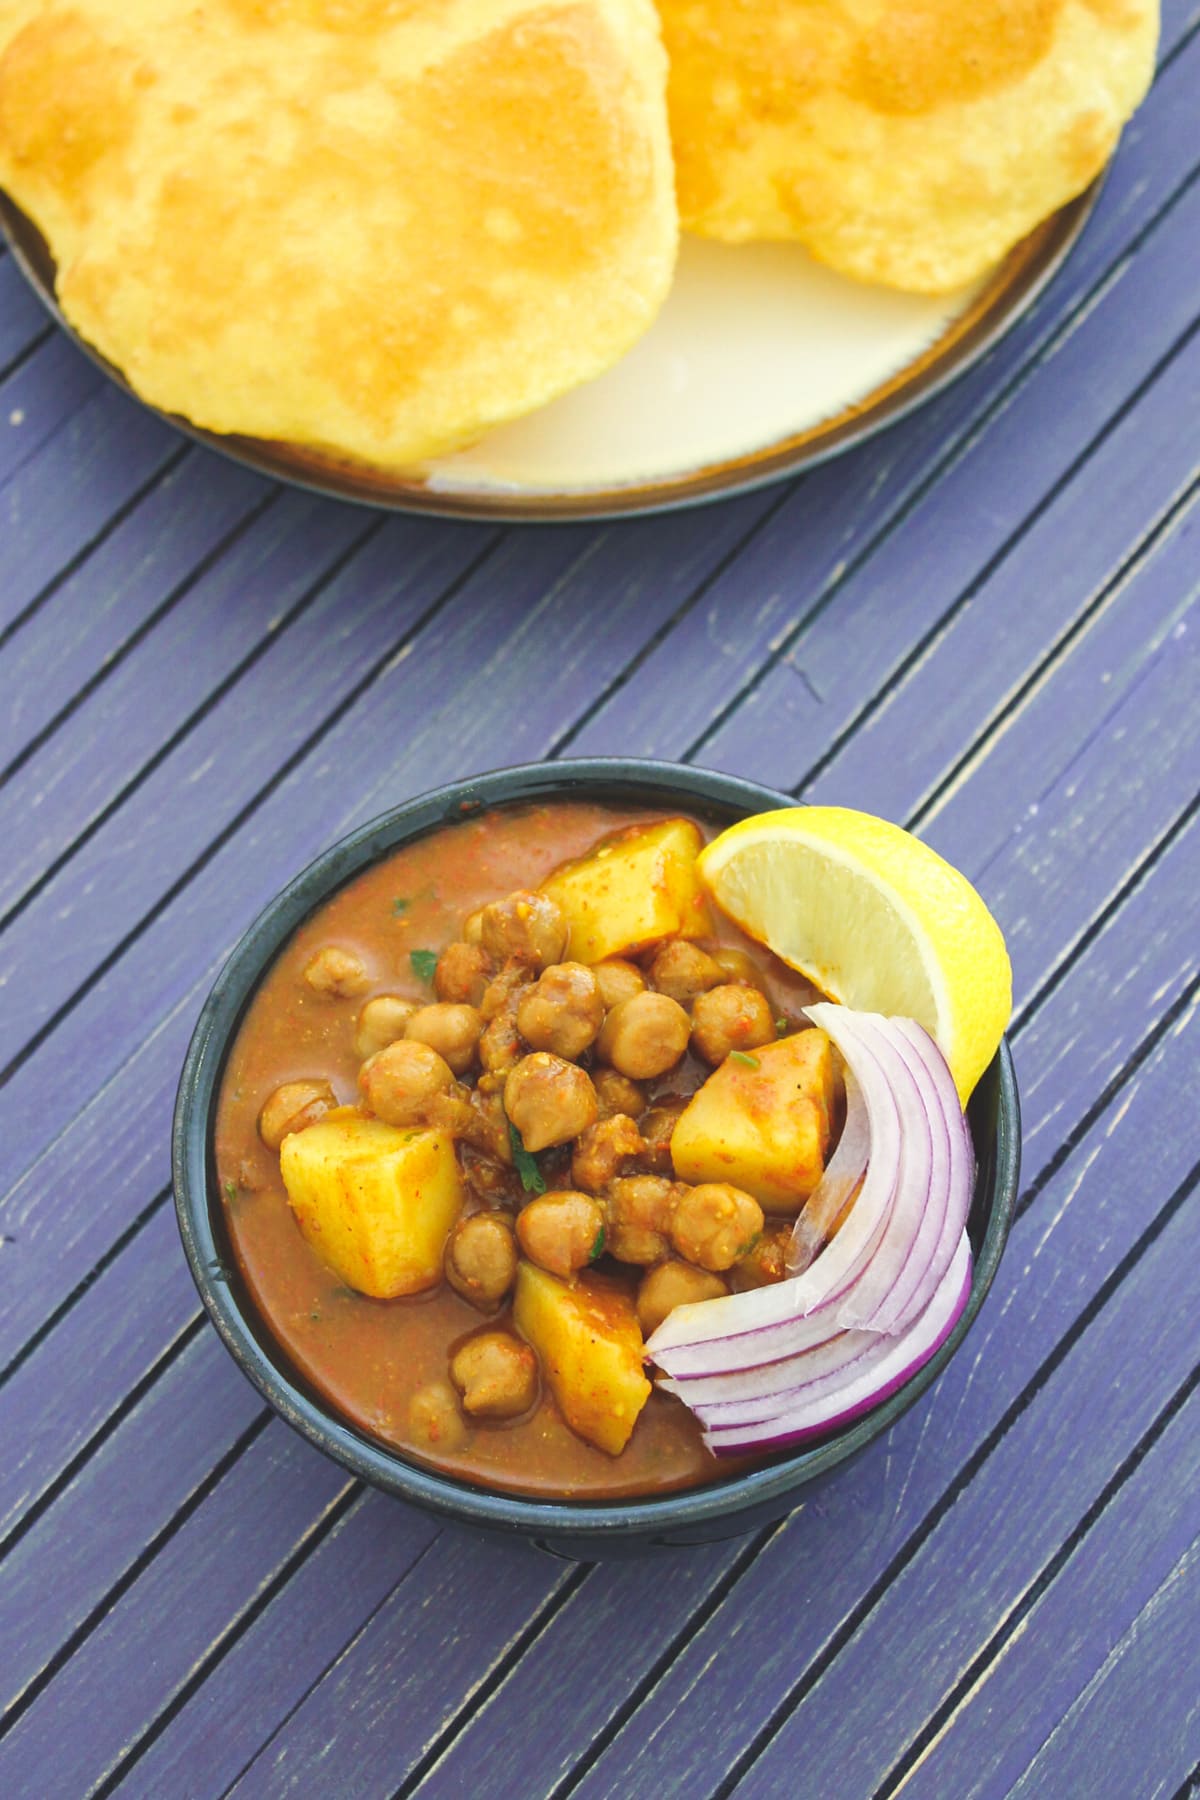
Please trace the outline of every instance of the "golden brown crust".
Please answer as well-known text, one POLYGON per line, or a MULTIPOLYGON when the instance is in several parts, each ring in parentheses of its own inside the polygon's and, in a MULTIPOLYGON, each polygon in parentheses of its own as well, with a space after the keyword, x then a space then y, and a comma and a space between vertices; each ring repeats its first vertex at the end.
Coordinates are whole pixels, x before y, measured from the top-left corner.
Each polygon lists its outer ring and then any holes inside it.
POLYGON ((650 323, 670 284, 676 235, 661 48, 651 0, 222 0, 203 8, 184 0, 51 0, 0 9, 0 182, 42 229, 58 262, 58 296, 69 319, 153 403, 213 430, 284 439, 387 467, 413 466, 607 368, 650 323))
POLYGON ((721 239, 796 238, 820 259, 850 275, 918 291, 947 291, 981 275, 1041 220, 1082 190, 1102 168, 1152 74, 1158 0, 822 0, 660 0, 671 70, 668 94, 684 227, 721 239))

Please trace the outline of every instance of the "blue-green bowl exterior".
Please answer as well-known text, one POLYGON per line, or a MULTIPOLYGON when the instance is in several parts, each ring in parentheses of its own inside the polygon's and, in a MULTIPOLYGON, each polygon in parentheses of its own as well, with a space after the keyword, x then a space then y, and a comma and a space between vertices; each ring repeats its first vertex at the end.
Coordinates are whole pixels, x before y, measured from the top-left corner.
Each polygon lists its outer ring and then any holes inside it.
POLYGON ((528 1537, 553 1554, 586 1561, 735 1537, 781 1517, 891 1425, 936 1379, 971 1327, 993 1279, 1010 1229, 1019 1184, 1020 1122, 1016 1080, 1007 1042, 1002 1045, 972 1097, 968 1113, 979 1162, 969 1228, 975 1255, 971 1294, 955 1329, 935 1355, 897 1393, 844 1429, 812 1446, 777 1455, 757 1470, 706 1486, 642 1498, 605 1501, 543 1500, 494 1491, 433 1472, 385 1447, 341 1419, 293 1366, 247 1294, 228 1238, 213 1157, 213 1126, 224 1063, 248 1004, 267 970, 301 923, 360 871, 415 839, 483 810, 509 805, 570 799, 675 808, 724 824, 758 811, 794 803, 790 796, 729 776, 687 766, 620 758, 602 758, 513 767, 443 787, 384 813, 323 852, 272 901, 239 941, 205 1002, 184 1061, 171 1138, 177 1220, 189 1266, 206 1309, 236 1361, 280 1416, 324 1452, 372 1485, 442 1517, 482 1530, 528 1537))

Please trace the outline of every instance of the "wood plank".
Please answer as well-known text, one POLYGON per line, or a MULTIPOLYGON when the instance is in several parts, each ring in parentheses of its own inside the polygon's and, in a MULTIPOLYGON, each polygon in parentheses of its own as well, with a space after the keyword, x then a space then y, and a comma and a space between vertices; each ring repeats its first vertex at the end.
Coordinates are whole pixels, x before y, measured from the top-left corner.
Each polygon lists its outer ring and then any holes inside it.
POLYGON ((1170 1746, 1176 1771, 1162 1779, 1164 1738, 1145 1640, 1174 1583, 1191 1581, 1192 1619, 1200 1594, 1194 1585, 1200 1524, 1193 1496, 1200 1490, 1200 1397, 1193 1393, 1072 1553, 1063 1568, 997 1646, 927 1750, 896 1790, 917 1800, 953 1793, 965 1800, 1007 1796, 1087 1691, 1102 1684, 1110 1666, 1124 1660, 1141 1666, 1126 1688, 1141 1687, 1136 1703, 1124 1707, 1124 1725, 1114 1732, 1111 1712, 1102 1741, 1092 1741, 1093 1768, 1103 1765, 1112 1778, 1125 1762, 1124 1792, 1147 1792, 1156 1779, 1170 1795, 1200 1749, 1200 1671, 1195 1630, 1188 1631, 1164 1684, 1183 1701, 1183 1730, 1170 1746), (1126 1762, 1130 1755, 1140 1759, 1136 1770, 1126 1762))
POLYGON ((68 426, 27 459, 0 491, 0 540, 4 548, 4 579, 0 586, 0 632, 10 628, 72 561, 111 530, 113 521, 179 452, 177 435, 110 385, 105 383, 70 421, 68 426))
POLYGON ((182 1347, 200 1317, 196 1292, 181 1256, 173 1209, 164 1202, 150 1218, 124 1256, 98 1274, 49 1336, 37 1345, 0 1388, 0 1415, 22 1424, 0 1469, 0 1538, 6 1537, 62 1478, 127 1399, 182 1347), (47 1407, 46 1394, 54 1393, 55 1405, 47 1407))
MULTIPOLYGON (((287 1591, 299 1597, 299 1617, 271 1606, 259 1614, 138 1762, 132 1790, 154 1796, 185 1794, 199 1767, 204 1768, 208 1793, 223 1793, 239 1778, 252 1755, 335 1660, 416 1563, 441 1541, 435 1523, 372 1492, 362 1495, 289 1580, 287 1591)), ((342 1744, 333 1753, 339 1762, 348 1761, 342 1744)))
POLYGON ((271 486, 223 459, 208 457, 198 464, 190 455, 169 470, 145 498, 19 628, 0 653, 0 766, 7 774, 13 759, 45 732, 81 692, 102 682, 137 637, 152 627, 157 613, 176 598, 218 547, 271 494, 271 486))
MULTIPOLYGON (((969 597, 849 741, 803 789, 803 798, 821 802, 854 793, 868 809, 893 817, 896 807, 933 821, 953 802, 953 788, 943 792, 946 742, 970 743, 986 732, 1004 733, 1026 687, 1033 709, 1063 705, 1060 684, 1050 681, 1050 658, 1063 655, 1073 633, 1085 628, 1106 645, 1106 658, 1067 702, 1075 708, 1072 722, 1081 742, 1103 728, 1116 696, 1142 675, 1142 651, 1127 663, 1129 572, 1113 581, 1140 538, 1150 538, 1200 476, 1194 449, 1165 447, 1173 433, 1168 423, 1162 438, 1151 421, 1200 400, 1200 343, 1176 360, 1140 406, 1107 439, 1077 483, 1035 523, 1009 556, 969 597), (1144 458, 1146 426, 1155 449, 1144 458), (895 768, 903 746, 903 774, 895 768), (1176 370, 1183 390, 1175 393, 1176 370)), ((1026 749, 1000 744, 984 779, 971 785, 979 839, 990 830, 993 845, 1001 842, 1012 821, 1005 799, 1014 759, 1026 749)), ((1199 516, 1194 502, 1171 527, 1167 540, 1173 581, 1182 599, 1195 586, 1199 516)), ((1168 637, 1178 623, 1169 617, 1162 628, 1168 637)), ((1145 553, 1157 560, 1161 544, 1145 553)))
MULTIPOLYGON (((53 1510, 39 1519, 4 1556, 4 1611, 6 1650, 0 1678, 0 1727, 27 1688, 197 1493, 249 1428, 266 1414, 263 1403, 212 1333, 202 1332, 150 1388, 143 1403, 111 1432, 56 1500, 53 1510)), ((130 1295, 130 1311, 139 1297, 130 1295)))
POLYGON ((0 434, 0 491, 25 462, 69 421, 101 387, 105 377, 61 331, 55 331, 0 382, 0 418, 9 423, 0 434))
MULTIPOLYGON (((501 603, 511 629, 485 661, 471 654, 479 594, 468 590, 455 605, 454 620, 441 622, 436 641, 419 646, 437 692, 448 696, 443 706, 427 714, 361 795, 347 822, 356 824, 374 815, 400 794, 419 792, 467 773, 549 755, 564 726, 624 669, 630 657, 741 542, 755 540, 761 520, 780 500, 758 492, 704 511, 631 522, 599 533, 563 581, 553 586, 519 586, 517 607, 501 603)), ((497 570, 486 585, 506 593, 508 584, 497 570)))
MULTIPOLYGON (((1200 188, 1197 183, 1028 385, 942 480, 929 501, 907 515, 883 548, 841 591, 837 605, 821 614, 741 706, 703 744, 703 760, 743 774, 803 787, 809 770, 860 717, 870 696, 889 681, 924 637, 942 624, 989 571, 992 558, 1014 556, 1014 546, 1036 521, 1045 532, 1043 517, 1073 518, 1072 537, 1083 554, 1091 532, 1103 534, 1110 507, 1121 510, 1123 478, 1114 472, 1113 443, 1131 446, 1130 420, 1144 411, 1168 413, 1176 377, 1191 389, 1198 351, 1195 337, 1181 349, 1132 414, 1120 411, 1172 344, 1195 323, 1195 283, 1200 280, 1200 188), (1151 306, 1163 328, 1151 344, 1138 325, 1151 306), (848 635, 860 652, 852 664, 844 654, 848 635)), ((1025 581, 1009 590, 1022 616, 1042 582, 1026 563, 1025 581)), ((1190 458, 1181 448, 1170 493, 1195 469, 1194 443, 1190 458)), ((963 723, 951 713, 952 733, 963 723)))
MULTIPOLYGON (((487 1750, 485 1793, 547 1793, 544 1771, 566 1745, 587 1740, 592 1723, 606 1717, 610 1687, 624 1691, 658 1649, 651 1631, 631 1642, 622 1628, 626 1604, 647 1583, 646 1565, 631 1563, 607 1568, 599 1592, 590 1575, 584 1589, 573 1591, 501 1688, 480 1716, 487 1750), (562 1670, 572 1670, 572 1701, 568 1719, 562 1705, 562 1670), (505 1727, 516 1695, 520 1733, 505 1727), (547 1657, 542 1647, 553 1644, 556 1654, 547 1657), (619 1658, 611 1647, 621 1641, 619 1658)), ((325 1602, 306 1565, 181 1713, 172 1719, 137 1771, 146 1792, 167 1791, 208 1740, 214 1713, 224 1720, 217 1780, 241 1757, 247 1763, 265 1746, 247 1791, 271 1790, 272 1754, 268 1740, 274 1727, 302 1701, 321 1673, 304 1664, 304 1684, 289 1681, 287 1702, 272 1717, 264 1706, 242 1704, 234 1720, 228 1706, 254 1685, 253 1670, 270 1665, 271 1647, 305 1639, 312 1610, 321 1611, 325 1602)), ((458 1666, 449 1670, 442 1690, 420 1714, 407 1708, 396 1764, 426 1755, 450 1706, 501 1658, 514 1633, 558 1594, 564 1569, 544 1559, 537 1583, 506 1598, 509 1633, 482 1645, 459 1645, 458 1666)), ((687 1553, 664 1553, 654 1559, 653 1574, 693 1607, 705 1598, 728 1563, 729 1551, 704 1548, 687 1553)), ((454 1588, 494 1586, 489 1546, 447 1527, 433 1554, 454 1567, 454 1588)), ((375 1630, 374 1583, 366 1579, 356 1602, 359 1619, 375 1630)), ((407 1580, 389 1604, 414 1611, 414 1597, 407 1580)), ((389 1504, 377 1494, 364 1503, 373 1513, 389 1504)), ((395 1638, 396 1617, 378 1626, 395 1638)), ((426 1628, 437 1628, 440 1614, 426 1628)))
POLYGON ((272 1456, 239 1461, 205 1506, 193 1513, 169 1539, 149 1566, 0 1743, 0 1789, 9 1794, 83 1794, 118 1765, 131 1735, 139 1730, 148 1713, 182 1687, 200 1659, 226 1636, 299 1552, 332 1521, 349 1485, 344 1473, 311 1453, 277 1420, 268 1427, 272 1456), (63 1719, 78 1721, 79 1730, 63 1730, 63 1719))
MULTIPOLYGON (((841 592, 861 557, 881 557, 885 579, 896 571, 886 534, 909 506, 922 501, 923 487, 943 462, 972 450, 972 436, 1014 381, 1041 386, 1043 359, 1054 356, 1057 333, 1076 329, 1142 230, 1200 156, 1200 121, 1193 101, 1200 70, 1200 42, 1186 37, 1195 26, 1196 8, 1190 5, 1164 21, 1164 44, 1186 46, 1162 76, 1124 138, 1099 205, 1080 243, 1044 297, 989 356, 944 395, 880 439, 808 476, 769 525, 569 741, 573 753, 596 754, 619 749, 646 756, 678 756, 692 746, 815 609, 837 595, 836 616, 842 613, 841 592), (670 708, 661 705, 664 690, 673 696, 670 708)), ((1037 497, 1040 490, 1022 469, 1029 456, 1043 456, 1033 432, 1005 457, 1006 476, 1037 497)), ((1116 373, 1089 367, 1068 411, 1082 405, 1092 382, 1116 373)), ((996 499, 990 473, 1001 457, 988 449, 983 456, 989 500, 996 499)), ((789 714, 766 710, 775 735, 787 734, 789 714)), ((984 442, 1002 422, 989 419, 984 442)), ((933 500, 936 519, 943 522, 940 498, 933 500)), ((712 762, 716 754, 705 748, 698 760, 712 762)))
POLYGON ((493 1662, 517 1650, 510 1623, 514 1610, 522 1617, 547 1604, 572 1577, 564 1564, 551 1564, 541 1553, 523 1543, 491 1542, 446 1527, 436 1553, 425 1558, 368 1621, 325 1677, 313 1688, 232 1790, 239 1800, 311 1792, 312 1771, 354 1744, 354 1780, 358 1793, 388 1795, 403 1776, 439 1714, 446 1686, 458 1679, 464 1655, 493 1662), (378 1645, 383 1637, 386 1654, 364 1659, 363 1645, 378 1645), (443 1553, 450 1539, 459 1553, 452 1558, 443 1553), (293 1719, 304 1720, 303 1733, 293 1731, 293 1719))
POLYGON ((1133 1623, 1127 1635, 1012 1790, 1014 1800, 1086 1789, 1100 1766, 1119 1792, 1135 1792, 1152 1772, 1154 1797, 1195 1792, 1197 1755, 1200 1750, 1200 1671, 1197 1667, 1196 1609, 1200 1603, 1200 1559, 1193 1545, 1133 1623), (1147 1770, 1143 1739, 1129 1731, 1130 1720, 1147 1719, 1151 1728, 1152 1764, 1147 1770))
MULTIPOLYGON (((18 359, 26 356, 39 338, 54 327, 12 258, 0 259, 0 374, 7 374, 18 359)), ((10 415, 3 413, 0 419, 6 419, 10 415)))
MULTIPOLYGON (((0 791, 0 831, 14 845, 0 878, 0 904, 7 913, 161 752, 190 717, 200 713, 265 645, 281 639, 277 655, 284 659, 295 641, 285 628, 370 525, 361 512, 290 492, 257 519, 98 690, 88 695, 56 732, 0 791)), ((113 872, 156 874, 160 858, 124 858, 102 884, 105 844, 79 855, 0 945, 0 983, 17 976, 0 1039, 2 1065, 51 1011, 96 959, 90 933, 109 915, 108 896, 113 872), (44 981, 38 998, 24 992, 16 968, 32 932, 41 945, 44 981), (65 956, 61 975, 54 965, 65 956)), ((141 833, 121 816, 114 830, 127 848, 141 833)), ((178 796, 188 791, 174 766, 177 816, 188 811, 178 796)), ((274 720, 284 739, 287 718, 274 720)), ((193 854, 206 839, 192 840, 193 854)))

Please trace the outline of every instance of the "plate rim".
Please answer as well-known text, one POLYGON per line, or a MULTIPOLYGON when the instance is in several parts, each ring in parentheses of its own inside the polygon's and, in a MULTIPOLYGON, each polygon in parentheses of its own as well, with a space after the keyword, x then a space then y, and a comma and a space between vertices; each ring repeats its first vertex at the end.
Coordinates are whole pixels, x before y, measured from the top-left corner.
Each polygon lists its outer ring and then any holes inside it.
POLYGON ((437 488, 423 478, 397 476, 274 441, 211 431, 142 399, 121 371, 75 329, 60 307, 54 285, 55 263, 41 231, 4 190, 0 190, 0 234, 37 298, 73 343, 138 405, 191 439, 254 473, 324 497, 387 512, 485 522, 559 524, 629 518, 672 512, 755 491, 822 465, 904 419, 973 368, 1031 308, 1071 254, 1095 208, 1108 168, 1016 245, 968 307, 918 357, 837 414, 773 443, 678 474, 566 490, 521 492, 484 484, 437 488))

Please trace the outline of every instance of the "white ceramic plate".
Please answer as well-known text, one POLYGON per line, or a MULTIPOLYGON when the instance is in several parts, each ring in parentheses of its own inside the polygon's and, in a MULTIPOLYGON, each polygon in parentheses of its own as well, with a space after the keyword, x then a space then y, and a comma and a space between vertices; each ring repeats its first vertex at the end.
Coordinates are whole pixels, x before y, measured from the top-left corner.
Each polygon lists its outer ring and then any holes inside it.
MULTIPOLYGON (((417 475, 399 476, 337 461, 284 443, 214 435, 172 418, 181 429, 261 472, 342 498, 391 508, 475 517, 552 520, 620 515, 695 503, 792 474, 865 438, 934 393, 978 358, 1026 308, 1068 255, 1097 197, 1100 181, 1038 229, 984 283, 948 298, 926 299, 854 283, 817 265, 796 245, 727 246, 684 237, 675 285, 655 325, 624 359, 605 375, 417 475)), ((0 194, 0 223, 23 270, 54 315, 70 331, 54 300, 52 259, 34 226, 0 194)), ((127 387, 119 373, 98 357, 111 377, 127 387)))

